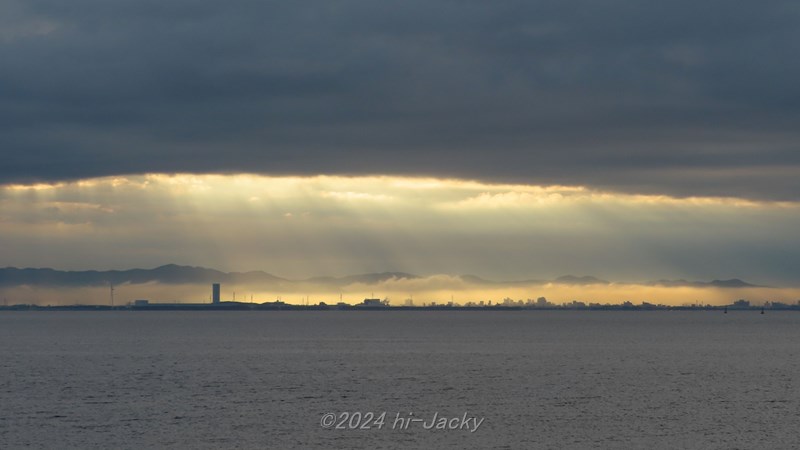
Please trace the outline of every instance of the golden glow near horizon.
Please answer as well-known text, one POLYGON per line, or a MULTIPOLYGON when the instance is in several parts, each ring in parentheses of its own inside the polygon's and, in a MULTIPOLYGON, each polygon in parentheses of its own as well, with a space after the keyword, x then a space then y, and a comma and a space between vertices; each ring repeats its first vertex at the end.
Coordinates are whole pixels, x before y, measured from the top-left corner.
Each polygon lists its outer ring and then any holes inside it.
POLYGON ((249 192, 269 192, 269 198, 295 198, 300 190, 307 194, 316 194, 321 197, 345 200, 388 200, 408 198, 446 208, 471 207, 524 207, 562 202, 610 202, 635 204, 712 206, 719 205, 746 207, 798 207, 796 202, 757 201, 732 197, 672 197, 664 195, 651 195, 616 193, 594 190, 581 186, 504 184, 486 183, 470 180, 383 176, 311 176, 307 177, 289 176, 274 177, 248 174, 221 175, 217 174, 200 175, 194 174, 146 174, 142 175, 105 177, 69 182, 0 185, 0 191, 13 192, 36 192, 46 196, 48 192, 58 195, 59 191, 72 193, 89 188, 132 190, 149 190, 153 192, 165 192, 175 196, 214 193, 209 199, 243 195, 249 192))
MULTIPOLYGON (((676 287, 650 286, 631 284, 592 285, 584 286, 552 283, 519 285, 474 285, 458 277, 436 275, 415 279, 394 279, 374 284, 356 283, 335 288, 303 283, 290 286, 264 286, 222 283, 222 300, 261 303, 279 300, 295 304, 317 304, 321 302, 332 305, 341 301, 351 304, 360 303, 365 297, 387 299, 392 306, 403 306, 410 299, 415 307, 436 303, 442 305, 452 301, 457 305, 499 303, 508 298, 514 301, 534 301, 543 296, 551 303, 560 305, 573 302, 609 304, 620 304, 624 302, 672 305, 727 305, 740 298, 747 298, 757 305, 767 301, 794 304, 800 299, 800 288, 772 288, 760 287, 733 289, 683 286, 676 287)), ((13 303, 32 303, 56 305, 65 305, 86 303, 107 304, 109 297, 108 286, 82 287, 41 287, 20 286, 3 289, 3 295, 13 303)), ((209 301, 209 286, 193 284, 126 284, 115 285, 115 296, 121 303, 142 298, 157 302, 205 303, 209 301)))
MULTIPOLYGON (((493 280, 550 279, 563 274, 593 275, 615 281, 635 282, 666 278, 710 279, 739 277, 758 283, 794 284, 788 263, 798 254, 795 231, 800 223, 800 204, 788 202, 763 202, 734 198, 685 198, 605 192, 582 186, 544 186, 486 183, 470 180, 380 176, 348 176, 272 177, 248 174, 224 175, 148 174, 99 178, 60 183, 0 186, 0 241, 3 247, 0 265, 84 269, 151 267, 171 262, 231 270, 262 270, 290 278, 402 270, 423 275, 473 273, 493 280)), ((494 289, 464 285, 452 278, 440 288, 434 285, 443 279, 426 277, 426 287, 417 289, 411 280, 383 287, 396 298, 406 292, 431 293, 459 292, 459 296, 517 294, 523 299, 552 292, 559 296, 598 300, 665 300, 670 296, 680 296, 672 303, 684 303, 691 294, 672 288, 630 285, 580 287, 574 292, 562 286, 538 286, 539 294, 509 287, 494 289)))

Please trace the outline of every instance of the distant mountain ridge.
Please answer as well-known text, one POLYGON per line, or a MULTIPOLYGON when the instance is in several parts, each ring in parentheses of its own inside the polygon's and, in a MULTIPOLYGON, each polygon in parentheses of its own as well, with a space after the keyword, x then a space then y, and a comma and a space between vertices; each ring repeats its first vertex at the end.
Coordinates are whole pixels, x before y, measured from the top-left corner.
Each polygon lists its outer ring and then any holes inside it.
POLYGON ((566 275, 557 278, 554 282, 561 284, 580 285, 603 284, 610 284, 610 281, 602 280, 592 276, 580 276, 566 275))
MULTIPOLYGON (((12 267, 0 268, 0 286, 18 286, 22 285, 60 287, 86 287, 107 285, 111 283, 119 285, 127 283, 134 284, 156 283, 171 284, 207 284, 214 283, 237 284, 259 284, 277 286, 301 283, 336 286, 344 286, 354 284, 376 284, 392 280, 410 280, 424 278, 417 275, 401 272, 387 272, 360 274, 341 277, 318 277, 296 280, 279 277, 263 271, 235 272, 227 272, 201 267, 168 264, 151 269, 66 271, 49 268, 18 268, 12 267)), ((577 286, 601 284, 606 286, 612 282, 591 276, 565 275, 549 281, 544 280, 492 281, 473 275, 462 275, 458 277, 466 283, 478 285, 523 285, 552 283, 577 286)), ((714 280, 710 282, 678 280, 660 280, 643 284, 653 286, 678 287, 682 286, 693 287, 740 288, 753 287, 763 287, 735 278, 726 280, 714 280)))
POLYGON ((304 282, 319 284, 330 284, 343 285, 359 283, 362 284, 373 284, 393 279, 417 279, 422 277, 402 272, 383 272, 381 273, 374 273, 353 275, 342 277, 315 277, 302 280, 304 282))
POLYGON ((217 270, 200 267, 183 266, 169 264, 150 269, 141 269, 98 271, 94 270, 84 271, 63 271, 47 268, 27 268, 21 269, 10 267, 0 269, 0 286, 5 285, 79 286, 94 286, 105 285, 109 283, 120 284, 126 283, 137 284, 151 283, 178 284, 208 283, 217 282, 223 283, 238 282, 244 283, 251 282, 287 282, 288 280, 260 271, 226 273, 217 270))
POLYGON ((648 285, 654 286, 677 287, 709 287, 732 288, 757 287, 765 287, 749 283, 737 278, 732 278, 734 279, 720 280, 716 279, 710 282, 694 281, 689 281, 681 279, 677 280, 660 280, 648 283, 648 285))
POLYGON ((151 269, 138 269, 98 271, 94 270, 82 271, 62 271, 49 268, 21 268, 8 267, 0 269, 0 286, 30 285, 43 286, 83 287, 125 283, 138 284, 152 283, 175 284, 225 283, 234 284, 265 284, 274 285, 278 284, 307 283, 329 285, 374 284, 393 279, 413 279, 421 277, 401 272, 387 272, 351 275, 343 277, 317 277, 300 280, 292 280, 276 276, 262 271, 234 272, 228 273, 209 268, 168 264, 151 269))

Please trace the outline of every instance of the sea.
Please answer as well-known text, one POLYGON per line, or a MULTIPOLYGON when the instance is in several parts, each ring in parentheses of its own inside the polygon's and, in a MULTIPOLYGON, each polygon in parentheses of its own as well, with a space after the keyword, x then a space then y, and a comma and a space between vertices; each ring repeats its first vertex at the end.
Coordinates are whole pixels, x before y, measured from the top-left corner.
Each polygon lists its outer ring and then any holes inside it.
POLYGON ((89 449, 394 449, 398 448, 555 449, 800 449, 800 313, 787 311, 621 311, 0 311, 0 448, 89 449))

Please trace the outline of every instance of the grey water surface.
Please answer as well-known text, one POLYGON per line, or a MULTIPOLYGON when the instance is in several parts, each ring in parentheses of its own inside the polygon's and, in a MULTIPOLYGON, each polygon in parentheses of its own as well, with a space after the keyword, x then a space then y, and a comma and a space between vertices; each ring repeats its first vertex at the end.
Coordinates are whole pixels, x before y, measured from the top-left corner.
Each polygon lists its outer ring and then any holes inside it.
POLYGON ((368 449, 379 448, 616 448, 620 449, 653 448, 799 448, 800 439, 800 313, 793 312, 645 311, 257 311, 251 312, 193 311, 9 311, 0 313, 0 448, 134 448, 299 448, 368 449), (332 428, 322 426, 328 412, 336 418, 332 428), (448 420, 445 429, 428 426, 443 418, 448 420), (364 423, 368 412, 385 420, 364 423))

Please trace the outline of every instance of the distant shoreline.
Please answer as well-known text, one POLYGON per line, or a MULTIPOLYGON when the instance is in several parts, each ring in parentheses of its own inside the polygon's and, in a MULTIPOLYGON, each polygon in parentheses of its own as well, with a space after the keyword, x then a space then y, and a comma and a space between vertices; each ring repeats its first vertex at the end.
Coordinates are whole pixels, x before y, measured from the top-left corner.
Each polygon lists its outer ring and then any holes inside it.
POLYGON ((800 311, 800 304, 769 304, 765 306, 698 305, 680 306, 656 305, 594 305, 582 307, 575 307, 570 305, 538 306, 517 306, 495 305, 473 306, 451 305, 407 306, 370 306, 345 304, 329 305, 325 304, 309 305, 300 305, 277 302, 265 303, 222 302, 218 303, 150 303, 142 305, 122 305, 118 306, 102 305, 51 305, 45 306, 23 304, 0 306, 0 311, 382 311, 386 312, 407 311, 472 311, 479 312, 502 311, 721 311, 800 311))

